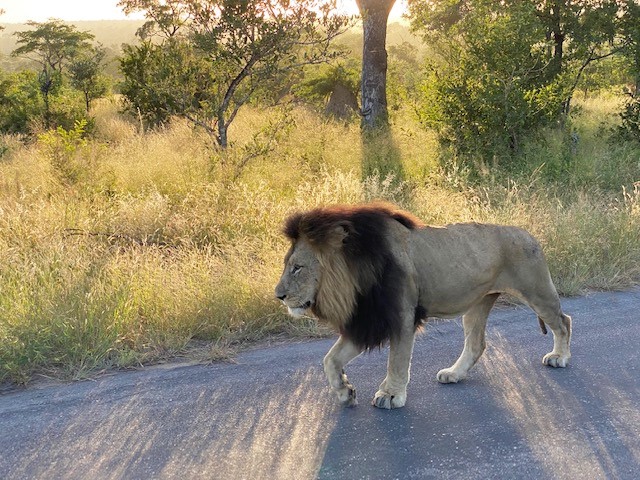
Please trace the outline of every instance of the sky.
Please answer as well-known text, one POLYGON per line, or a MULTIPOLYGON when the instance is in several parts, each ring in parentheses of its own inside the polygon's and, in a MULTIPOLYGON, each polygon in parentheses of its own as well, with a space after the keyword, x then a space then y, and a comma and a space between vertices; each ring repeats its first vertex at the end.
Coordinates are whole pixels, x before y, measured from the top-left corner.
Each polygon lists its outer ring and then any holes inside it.
MULTIPOLYGON (((0 23, 23 23, 29 20, 41 22, 51 18, 56 18, 68 21, 92 20, 140 19, 144 17, 140 14, 127 17, 117 5, 118 0, 0 0, 0 9, 5 11, 4 15, 0 16, 0 23)), ((358 12, 355 0, 337 0, 344 13, 354 14, 358 12)), ((397 0, 389 19, 398 20, 402 14, 406 2, 402 0, 397 0)))

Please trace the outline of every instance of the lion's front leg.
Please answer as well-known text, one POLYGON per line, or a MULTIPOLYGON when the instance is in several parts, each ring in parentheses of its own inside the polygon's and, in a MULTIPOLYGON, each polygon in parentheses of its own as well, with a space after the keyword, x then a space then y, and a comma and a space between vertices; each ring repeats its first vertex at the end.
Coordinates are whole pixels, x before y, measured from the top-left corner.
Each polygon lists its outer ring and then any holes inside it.
POLYGON ((387 409, 400 408, 404 406, 406 402, 406 390, 410 375, 410 366, 414 342, 415 334, 414 330, 407 328, 391 339, 388 362, 387 375, 375 395, 372 404, 377 407, 387 409))
POLYGON ((341 335, 337 341, 326 355, 323 362, 325 373, 331 387, 335 390, 340 402, 347 406, 353 406, 357 405, 356 392, 355 388, 350 384, 344 371, 344 366, 361 353, 361 350, 353 342, 341 335))

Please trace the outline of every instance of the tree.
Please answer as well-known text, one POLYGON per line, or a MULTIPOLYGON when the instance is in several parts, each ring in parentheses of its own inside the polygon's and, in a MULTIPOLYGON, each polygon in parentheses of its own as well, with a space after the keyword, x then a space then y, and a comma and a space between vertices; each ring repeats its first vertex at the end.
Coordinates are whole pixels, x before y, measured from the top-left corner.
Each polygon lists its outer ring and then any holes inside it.
POLYGON ((106 53, 104 48, 99 47, 91 47, 87 49, 70 63, 68 68, 72 86, 82 92, 84 96, 86 112, 89 113, 92 101, 105 95, 108 89, 106 81, 101 74, 103 61, 106 53))
POLYGON ((413 28, 430 33, 452 31, 464 37, 464 26, 482 13, 490 23, 493 15, 503 16, 508 15, 515 17, 534 12, 540 27, 534 36, 528 39, 532 50, 544 45, 544 76, 548 82, 556 81, 562 76, 570 76, 568 95, 564 114, 568 112, 568 103, 584 69, 592 62, 605 58, 619 51, 623 47, 616 35, 618 27, 621 1, 615 0, 506 0, 499 2, 488 2, 484 0, 445 0, 436 3, 425 0, 410 0, 410 4, 413 28))
POLYGON ((363 48, 362 71, 362 126, 364 130, 370 130, 382 126, 388 126, 388 115, 386 89, 387 61, 386 42, 387 23, 389 14, 396 0, 356 0, 363 22, 363 48))
POLYGON ((561 107, 561 113, 565 115, 569 113, 572 96, 585 70, 591 63, 608 57, 620 50, 621 44, 615 41, 618 21, 619 1, 615 0, 550 0, 534 3, 537 15, 546 31, 545 38, 547 42, 549 63, 547 70, 548 79, 552 81, 570 71, 572 77, 566 96, 561 107))
POLYGON ((195 49, 187 40, 172 37, 159 44, 146 40, 135 46, 123 45, 123 55, 120 61, 120 69, 124 77, 120 90, 125 99, 127 109, 139 115, 147 125, 158 126, 170 121, 172 116, 181 116, 201 125, 212 135, 216 134, 215 124, 211 125, 208 121, 215 122, 219 105, 217 100, 218 86, 215 77, 216 72, 207 60, 206 53, 195 49), (209 102, 210 97, 214 102, 209 102))
POLYGON ((640 91, 640 3, 636 0, 624 0, 621 2, 621 11, 619 16, 620 22, 620 33, 624 40, 624 47, 622 52, 625 58, 628 60, 630 73, 633 79, 632 93, 636 96, 640 91))
POLYGON ((280 90, 287 75, 303 65, 322 63, 338 55, 330 49, 330 42, 348 26, 348 19, 335 14, 335 0, 302 0, 295 2, 284 0, 164 0, 122 0, 119 4, 126 12, 143 11, 148 21, 138 33, 143 37, 158 37, 160 41, 147 41, 138 46, 127 47, 121 65, 126 87, 123 92, 131 109, 161 120, 173 115, 181 116, 204 128, 223 149, 228 146, 228 129, 242 106, 259 95, 267 96, 280 90), (143 84, 142 77, 150 81, 143 84))
POLYGON ((624 44, 623 54, 628 64, 628 70, 631 77, 631 81, 626 90, 628 97, 620 113, 621 121, 619 132, 622 137, 634 139, 640 141, 640 4, 634 0, 622 0, 620 19, 620 31, 625 41, 624 44))
POLYGON ((15 32, 19 47, 12 52, 12 56, 18 56, 25 57, 39 64, 42 69, 39 78, 40 89, 45 107, 44 119, 47 128, 51 127, 51 116, 50 95, 61 85, 63 69, 81 52, 91 47, 90 41, 95 37, 88 32, 77 31, 76 26, 64 24, 61 20, 53 19, 43 23, 31 21, 27 23, 33 30, 15 32))
POLYGON ((442 143, 451 147, 458 153, 494 158, 496 154, 517 149, 524 132, 547 119, 549 101, 554 99, 559 86, 554 85, 548 89, 540 89, 545 62, 544 44, 534 49, 535 39, 544 38, 544 31, 531 5, 521 1, 507 9, 490 0, 476 0, 469 2, 447 0, 435 5, 425 2, 412 2, 413 27, 420 30, 433 47, 434 55, 428 63, 429 76, 421 87, 423 98, 419 111, 422 122, 427 126, 436 130, 442 143))
POLYGON ((422 112, 425 123, 438 129, 442 138, 457 150, 495 159, 518 150, 523 135, 552 120, 563 119, 569 112, 570 101, 585 69, 592 63, 612 55, 622 47, 616 34, 618 15, 616 2, 605 0, 538 1, 506 0, 499 2, 488 0, 443 0, 439 2, 412 0, 410 6, 413 28, 421 32, 434 48, 439 61, 431 61, 432 78, 424 85, 425 99, 422 112))

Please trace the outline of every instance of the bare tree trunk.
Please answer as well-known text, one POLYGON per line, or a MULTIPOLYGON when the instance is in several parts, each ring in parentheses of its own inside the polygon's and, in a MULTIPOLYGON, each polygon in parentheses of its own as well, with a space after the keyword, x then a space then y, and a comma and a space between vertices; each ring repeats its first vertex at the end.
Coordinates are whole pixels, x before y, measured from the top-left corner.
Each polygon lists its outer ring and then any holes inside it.
POLYGON ((633 66, 635 71, 635 82, 634 97, 639 94, 640 90, 640 43, 636 42, 635 47, 634 62, 633 66))
POLYGON ((559 0, 556 0, 546 3, 546 8, 539 13, 539 16, 547 26, 546 39, 548 42, 547 51, 550 61, 549 66, 549 70, 550 79, 554 79, 562 72, 564 51, 565 35, 561 20, 561 12, 563 1, 559 0))
POLYGON ((51 128, 51 120, 50 99, 49 95, 52 89, 53 81, 45 67, 39 76, 39 84, 40 90, 44 103, 45 110, 44 111, 44 116, 45 126, 47 129, 51 128))
POLYGON ((362 74, 362 129, 367 130, 382 126, 388 126, 388 116, 386 92, 387 59, 386 44, 386 35, 388 16, 396 0, 356 0, 363 22, 363 51, 362 74))
POLYGON ((562 25, 561 18, 562 17, 561 12, 566 6, 565 0, 555 0, 549 5, 551 6, 550 13, 552 33, 552 37, 554 45, 553 51, 552 70, 552 74, 556 77, 562 72, 563 66, 563 60, 565 36, 562 25))
POLYGON ((225 125, 224 121, 218 123, 218 135, 216 140, 221 148, 226 149, 228 145, 228 135, 227 137, 228 128, 226 124, 225 125))

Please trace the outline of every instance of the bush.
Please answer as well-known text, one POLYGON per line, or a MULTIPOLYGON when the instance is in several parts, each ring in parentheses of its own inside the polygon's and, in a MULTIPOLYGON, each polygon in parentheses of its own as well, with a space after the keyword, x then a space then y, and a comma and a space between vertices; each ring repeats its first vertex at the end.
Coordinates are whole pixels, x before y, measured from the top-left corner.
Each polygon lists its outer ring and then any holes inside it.
POLYGON ((41 97, 37 73, 30 71, 22 71, 22 72, 5 75, 0 74, 0 132, 5 133, 28 133, 32 120, 41 115, 44 109, 44 105, 41 97))
MULTIPOLYGON (((33 134, 45 130, 45 105, 41 94, 38 76, 35 72, 25 70, 20 72, 6 75, 0 75, 0 133, 12 133, 33 134)), ((82 96, 79 92, 64 85, 60 85, 49 95, 50 107, 50 121, 52 126, 60 126, 65 129, 72 129, 77 122, 82 120, 86 122, 85 129, 92 130, 92 121, 86 114, 82 96)))
MULTIPOLYGON (((610 100, 605 104, 585 104, 585 113, 572 124, 581 137, 575 155, 567 157, 561 139, 552 137, 524 149, 537 173, 521 173, 517 180, 504 173, 470 186, 461 170, 445 172, 437 167, 435 142, 407 115, 393 124, 388 137, 378 139, 374 151, 392 150, 403 167, 404 179, 362 170, 368 151, 361 143, 359 126, 331 121, 301 106, 290 113, 296 119, 270 150, 247 163, 238 176, 203 133, 182 122, 142 134, 133 132, 105 150, 99 142, 104 133, 85 137, 82 121, 71 129, 60 128, 39 136, 35 144, 11 146, 0 164, 0 380, 27 381, 37 372, 74 379, 102 369, 143 364, 181 355, 199 359, 217 358, 232 347, 270 335, 325 335, 312 320, 291 320, 272 296, 288 245, 279 230, 288 213, 330 203, 349 203, 380 199, 396 202, 429 223, 442 224, 459 221, 480 221, 523 226, 537 236, 544 246, 555 283, 563 294, 574 294, 589 288, 620 288, 640 282, 640 186, 636 185, 640 147, 627 143, 613 149, 597 133, 603 118, 610 124, 613 108, 610 100), (559 186, 542 174, 547 162, 562 164, 567 179, 559 186), (109 188, 95 188, 107 179, 109 188)), ((252 132, 280 118, 272 111, 249 107, 238 115, 235 136, 250 145, 252 132)), ((104 103, 97 112, 112 120, 117 106, 104 103)), ((244 145, 231 145, 226 156, 246 154, 244 145)), ((99 118, 96 125, 109 125, 99 118)))
POLYGON ((632 139, 636 141, 640 141, 640 95, 636 95, 628 100, 620 113, 621 123, 618 127, 618 131, 617 132, 620 137, 628 139, 632 139))

